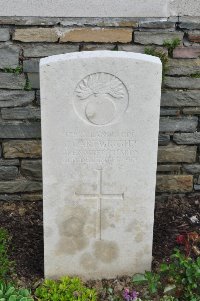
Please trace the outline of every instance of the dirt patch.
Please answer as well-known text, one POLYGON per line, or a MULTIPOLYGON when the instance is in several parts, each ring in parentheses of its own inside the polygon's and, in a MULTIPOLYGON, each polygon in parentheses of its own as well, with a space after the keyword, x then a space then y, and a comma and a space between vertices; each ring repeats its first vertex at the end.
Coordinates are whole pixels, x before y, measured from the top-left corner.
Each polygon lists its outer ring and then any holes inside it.
POLYGON ((43 277, 43 237, 42 214, 42 202, 35 202, 31 203, 27 202, 0 202, 0 227, 6 228, 11 236, 10 258, 15 261, 16 265, 15 269, 18 276, 21 280, 23 282, 29 283, 34 282, 39 278, 43 277))

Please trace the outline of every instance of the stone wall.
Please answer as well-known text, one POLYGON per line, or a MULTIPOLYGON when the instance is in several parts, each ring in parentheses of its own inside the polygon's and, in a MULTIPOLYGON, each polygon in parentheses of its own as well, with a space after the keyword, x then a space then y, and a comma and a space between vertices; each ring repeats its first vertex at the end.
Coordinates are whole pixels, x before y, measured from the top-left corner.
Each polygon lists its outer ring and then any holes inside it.
MULTIPOLYGON (((165 75, 162 95, 158 160, 157 192, 160 199, 172 193, 195 194, 200 190, 200 151, 199 147, 200 141, 200 128, 199 124, 200 104, 200 19, 186 17, 163 19, 151 19, 123 18, 118 19, 100 18, 47 18, 25 17, 0 17, 0 156, 0 200, 18 200, 36 201, 42 199, 41 166, 40 98, 39 85, 39 59, 46 56, 70 52, 88 50, 119 50, 144 53, 146 47, 154 47, 158 51, 167 54, 167 50, 163 45, 164 41, 179 38, 181 43, 173 52, 173 58, 169 57, 168 68, 165 75)), ((144 147, 148 147, 144 140, 144 147)))

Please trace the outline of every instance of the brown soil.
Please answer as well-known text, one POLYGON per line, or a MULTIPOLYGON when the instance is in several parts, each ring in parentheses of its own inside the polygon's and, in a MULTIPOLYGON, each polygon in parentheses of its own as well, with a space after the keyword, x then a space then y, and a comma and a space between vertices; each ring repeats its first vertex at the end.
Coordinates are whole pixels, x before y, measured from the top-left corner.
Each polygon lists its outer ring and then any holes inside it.
MULTIPOLYGON (((5 227, 9 232, 12 238, 11 243, 10 256, 16 263, 16 272, 19 279, 28 286, 32 286, 40 280, 43 276, 43 238, 42 215, 42 202, 0 202, 0 227, 5 227)), ((154 255, 153 267, 155 268, 164 258, 169 256, 176 245, 176 236, 181 233, 191 231, 200 231, 200 208, 200 194, 192 197, 171 197, 164 201, 157 202, 155 210, 154 242, 153 249, 153 257, 154 255), (190 218, 196 216, 196 222, 192 222, 190 218)), ((114 293, 118 294, 126 287, 131 287, 131 277, 122 277, 117 279, 88 282, 88 285, 95 287, 101 292, 100 300, 108 300, 108 293, 106 293, 106 288, 112 288, 114 293)))
POLYGON ((28 283, 35 282, 39 278, 43 277, 43 241, 42 208, 42 202, 35 203, 37 202, 0 202, 0 227, 6 228, 11 236, 10 258, 15 261, 15 270, 17 275, 20 279, 22 283, 24 282, 28 283))

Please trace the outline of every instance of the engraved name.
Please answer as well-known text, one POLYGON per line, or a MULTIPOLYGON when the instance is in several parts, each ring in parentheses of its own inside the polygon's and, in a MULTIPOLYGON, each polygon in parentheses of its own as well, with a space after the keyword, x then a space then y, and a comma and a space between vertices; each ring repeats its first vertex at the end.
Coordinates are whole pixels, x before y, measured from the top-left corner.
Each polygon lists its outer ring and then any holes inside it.
POLYGON ((135 154, 136 150, 135 146, 134 133, 133 131, 125 131, 111 132, 105 131, 88 132, 75 131, 71 132, 67 132, 66 147, 65 149, 66 153, 66 159, 68 163, 96 163, 101 164, 105 163, 107 164, 111 164, 115 162, 131 162, 135 161, 135 154))

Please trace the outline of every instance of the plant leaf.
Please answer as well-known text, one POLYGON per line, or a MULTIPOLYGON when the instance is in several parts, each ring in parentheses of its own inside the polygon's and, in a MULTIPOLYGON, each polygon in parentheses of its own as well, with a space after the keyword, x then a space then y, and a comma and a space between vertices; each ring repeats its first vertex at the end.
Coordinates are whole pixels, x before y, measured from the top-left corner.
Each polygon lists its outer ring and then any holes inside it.
POLYGON ((147 281, 146 276, 143 274, 135 274, 132 279, 133 282, 142 282, 147 281))
POLYGON ((174 284, 170 284, 172 285, 167 285, 164 289, 164 293, 167 293, 175 289, 176 287, 176 285, 174 284))

